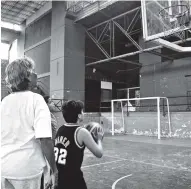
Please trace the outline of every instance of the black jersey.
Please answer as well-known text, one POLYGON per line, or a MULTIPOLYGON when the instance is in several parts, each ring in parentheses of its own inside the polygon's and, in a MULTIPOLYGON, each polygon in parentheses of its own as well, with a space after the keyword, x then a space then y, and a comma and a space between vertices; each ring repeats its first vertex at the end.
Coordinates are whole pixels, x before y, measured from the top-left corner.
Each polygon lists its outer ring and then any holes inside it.
POLYGON ((77 143, 76 136, 77 133, 80 128, 80 126, 76 125, 70 125, 64 124, 66 125, 61 126, 58 131, 56 135, 54 148, 55 156, 56 163, 58 171, 58 182, 59 188, 68 188, 73 189, 72 185, 75 183, 79 185, 83 185, 85 186, 81 188, 86 188, 86 186, 83 178, 83 174, 81 170, 81 166, 83 161, 84 151, 85 146, 81 146, 77 143))

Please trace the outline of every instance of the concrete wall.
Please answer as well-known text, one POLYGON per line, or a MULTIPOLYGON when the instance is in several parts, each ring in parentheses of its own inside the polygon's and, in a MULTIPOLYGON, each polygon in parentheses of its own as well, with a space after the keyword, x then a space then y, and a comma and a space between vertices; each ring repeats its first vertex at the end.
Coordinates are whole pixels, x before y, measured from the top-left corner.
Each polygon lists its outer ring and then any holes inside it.
MULTIPOLYGON (((188 81, 189 82, 185 76, 185 75, 190 74, 191 66, 191 57, 180 59, 179 59, 172 62, 166 62, 158 64, 154 64, 150 66, 141 68, 141 95, 142 97, 151 96, 181 96, 186 95, 189 86, 189 90, 190 88, 188 81)), ((150 56, 146 56, 148 63, 149 61, 150 56)))
MULTIPOLYGON (((129 134, 138 135, 153 136, 157 136, 158 131, 157 130, 157 113, 155 112, 131 112, 129 115, 124 117, 125 121, 125 133, 129 134)), ((171 119, 172 137, 185 138, 191 138, 191 124, 190 113, 188 112, 172 112, 170 116, 171 119)), ((165 137, 170 137, 169 132, 168 117, 166 116, 164 117, 161 113, 160 121, 161 119, 161 135, 165 137)), ((111 132, 111 113, 102 113, 102 117, 100 118, 103 123, 103 127, 104 127, 106 132, 111 132)), ((122 127, 122 118, 120 113, 116 114, 115 114, 114 120, 115 126, 115 133, 119 133, 124 131, 122 127)))
POLYGON ((50 41, 51 40, 47 41, 26 52, 25 51, 25 55, 32 58, 35 62, 35 70, 37 74, 41 74, 45 73, 50 72, 50 41))
POLYGON ((35 70, 38 75, 38 84, 43 88, 43 92, 48 95, 50 94, 50 65, 50 56, 51 38, 50 40, 51 34, 51 12, 47 12, 39 18, 37 18, 26 27, 25 34, 25 55, 33 59, 35 63, 35 70))
MULTIPOLYGON (((158 96, 181 96, 186 95, 187 90, 191 90, 191 85, 190 81, 186 78, 185 79, 185 75, 190 74, 191 66, 191 56, 186 58, 180 58, 172 61, 168 61, 162 62, 162 58, 159 56, 148 53, 143 53, 139 55, 139 60, 143 65, 143 66, 140 71, 140 83, 141 97, 158 96)), ((140 45, 144 47, 145 48, 151 47, 152 43, 144 43, 141 37, 139 40, 140 45)), ((165 49, 162 49, 162 53, 164 53, 165 49)), ((160 48, 158 51, 161 52, 160 48)), ((182 98, 181 101, 183 100, 182 98)))
MULTIPOLYGON (((131 112, 128 117, 124 115, 125 123, 125 133, 127 134, 137 135, 150 136, 157 136, 158 132, 157 127, 157 113, 155 112, 131 112)), ((170 116, 171 122, 172 136, 170 137, 176 138, 191 138, 191 124, 190 113, 188 112, 172 112, 170 116)), ((91 121, 94 121, 102 124, 103 127, 106 134, 111 134, 112 123, 111 120, 111 113, 102 113, 101 116, 97 113, 87 113, 84 115, 84 119, 81 125, 85 124, 91 121)), ((122 121, 121 113, 115 113, 114 120, 115 134, 119 134, 124 132, 122 121)), ((164 117, 161 113, 160 121, 161 119, 161 136, 164 137, 169 137, 169 132, 168 117, 166 116, 164 117)), ((57 119, 59 127, 65 123, 61 112, 58 112, 54 113, 57 119)))
POLYGON ((36 20, 32 23, 26 27, 25 47, 25 49, 27 49, 43 40, 51 36, 51 13, 49 13, 38 19, 36 20))

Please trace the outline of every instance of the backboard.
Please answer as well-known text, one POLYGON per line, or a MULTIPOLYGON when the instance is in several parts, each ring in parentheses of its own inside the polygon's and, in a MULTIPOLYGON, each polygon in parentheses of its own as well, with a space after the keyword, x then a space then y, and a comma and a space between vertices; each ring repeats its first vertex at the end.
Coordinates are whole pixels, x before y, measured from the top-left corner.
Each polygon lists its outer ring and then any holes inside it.
POLYGON ((167 36, 180 33, 184 33, 183 31, 191 29, 191 16, 190 12, 191 0, 151 0, 141 0, 142 12, 143 37, 146 41, 155 40, 159 38, 167 37, 167 36), (186 22, 181 28, 180 26, 174 24, 177 18, 178 20, 179 18, 186 19, 188 20, 182 20, 186 22), (166 23, 165 23, 163 19, 166 19, 166 23), (187 17, 181 17, 182 15, 187 17), (161 16, 162 12, 164 14, 161 16), (169 18, 165 17, 169 16, 169 18))

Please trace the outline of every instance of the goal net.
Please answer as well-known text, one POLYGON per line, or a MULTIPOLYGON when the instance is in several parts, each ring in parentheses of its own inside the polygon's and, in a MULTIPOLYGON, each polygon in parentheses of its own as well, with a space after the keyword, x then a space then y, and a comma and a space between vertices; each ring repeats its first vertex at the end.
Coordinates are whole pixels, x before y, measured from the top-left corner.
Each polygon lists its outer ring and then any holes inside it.
POLYGON ((111 128, 112 135, 121 133, 130 134, 140 135, 153 136, 158 136, 158 140, 159 139, 163 136, 170 136, 171 134, 171 125, 170 118, 169 105, 168 98, 164 97, 149 97, 145 98, 138 98, 120 99, 116 99, 111 101, 111 111, 112 130, 111 128))

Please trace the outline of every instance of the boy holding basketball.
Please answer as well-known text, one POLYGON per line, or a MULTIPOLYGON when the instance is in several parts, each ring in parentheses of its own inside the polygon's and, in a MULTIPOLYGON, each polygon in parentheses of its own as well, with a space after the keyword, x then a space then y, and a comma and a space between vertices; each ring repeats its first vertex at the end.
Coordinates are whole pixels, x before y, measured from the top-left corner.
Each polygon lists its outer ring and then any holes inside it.
POLYGON ((88 130, 79 126, 78 123, 82 119, 83 109, 83 103, 79 101, 68 101, 63 104, 62 109, 62 113, 65 120, 67 123, 60 127, 56 135, 54 151, 55 153, 55 160, 57 165, 58 173, 58 189, 87 189, 87 187, 81 170, 81 166, 83 161, 84 150, 86 146, 96 157, 101 158, 103 154, 102 144, 103 134, 103 130, 100 126, 97 130, 97 138, 96 142, 88 130))

